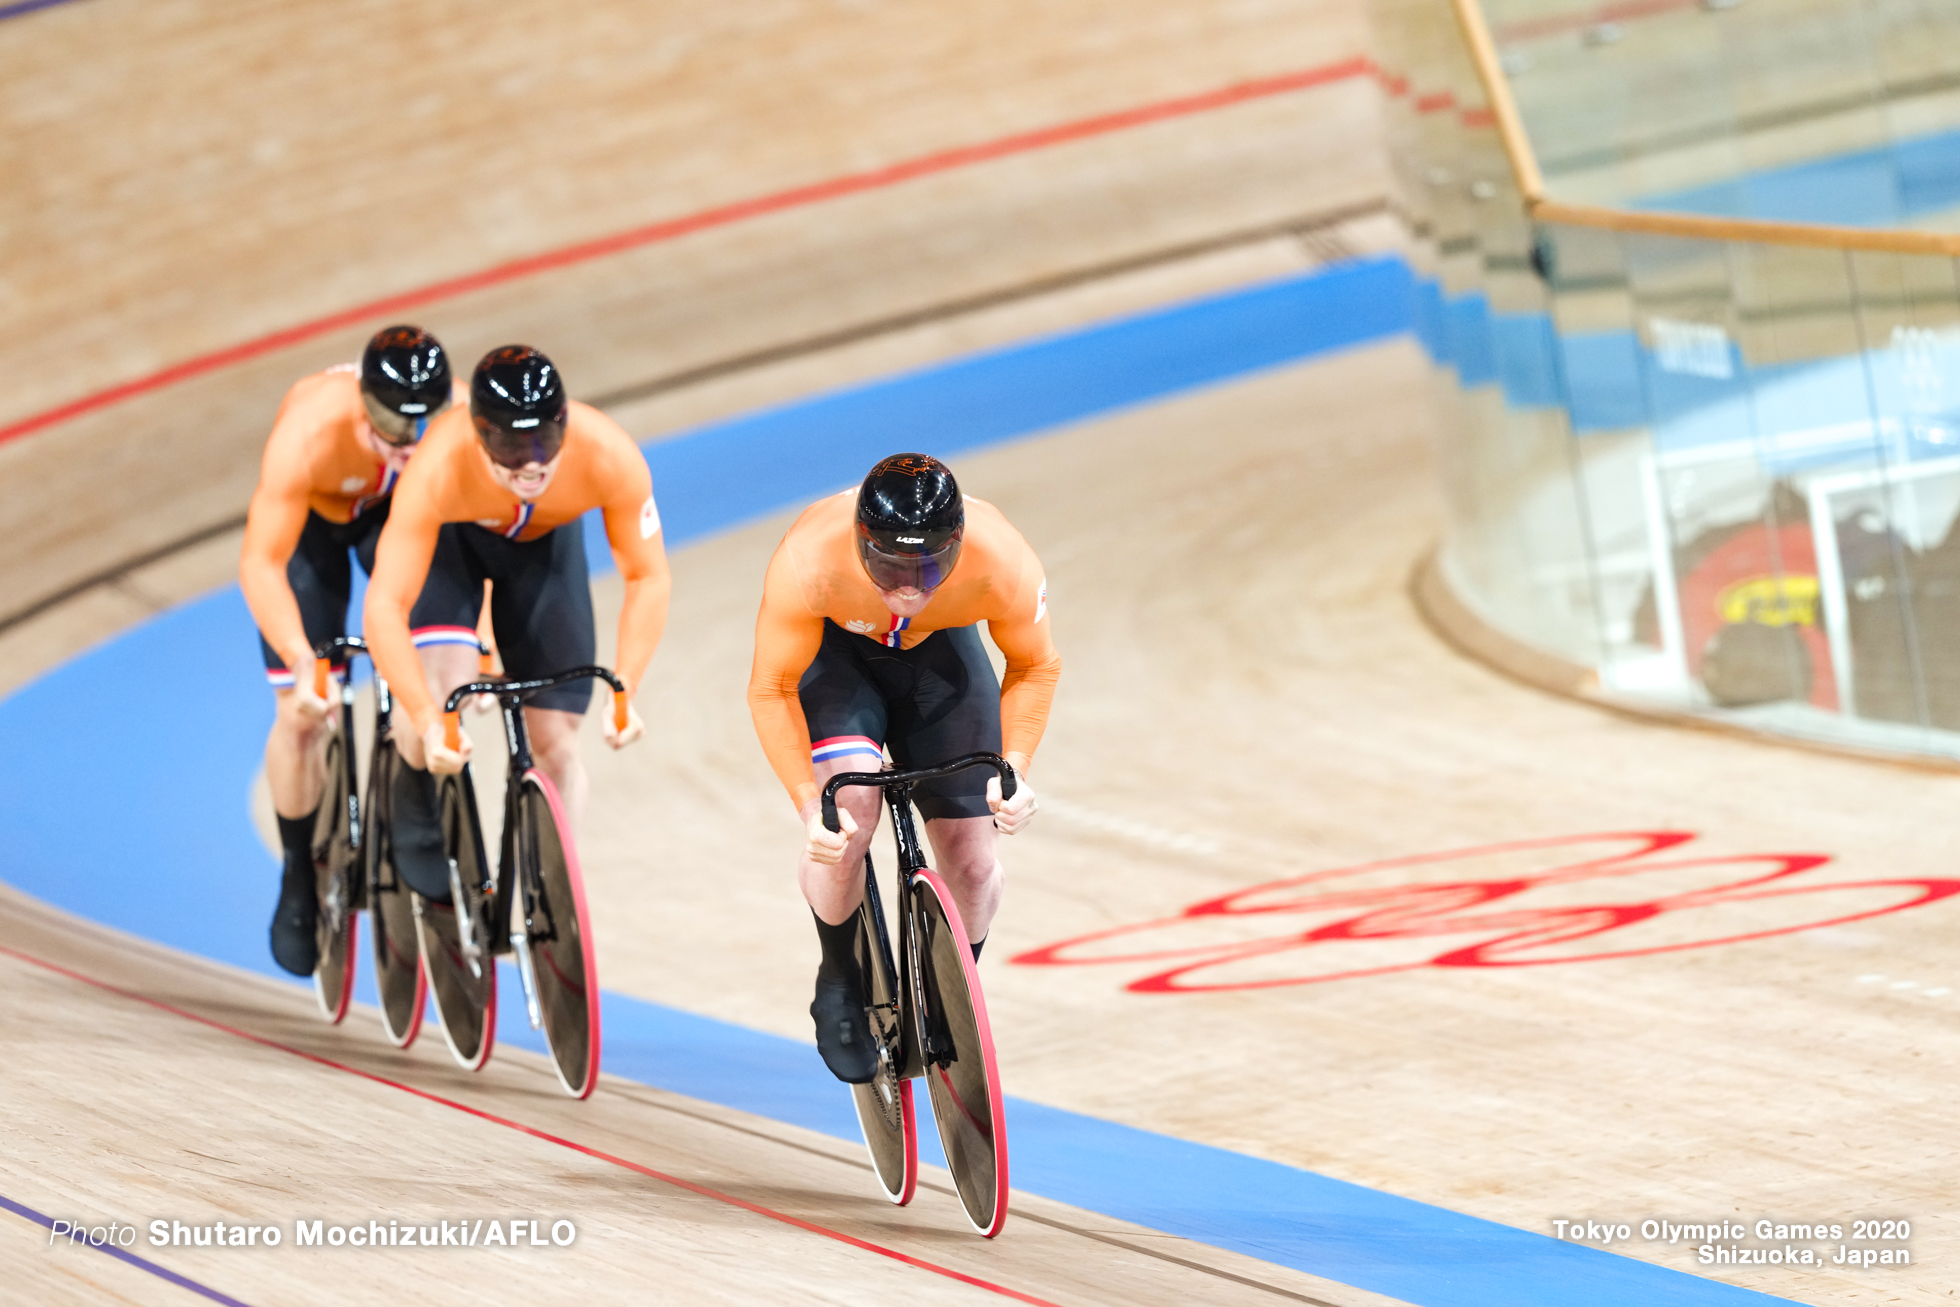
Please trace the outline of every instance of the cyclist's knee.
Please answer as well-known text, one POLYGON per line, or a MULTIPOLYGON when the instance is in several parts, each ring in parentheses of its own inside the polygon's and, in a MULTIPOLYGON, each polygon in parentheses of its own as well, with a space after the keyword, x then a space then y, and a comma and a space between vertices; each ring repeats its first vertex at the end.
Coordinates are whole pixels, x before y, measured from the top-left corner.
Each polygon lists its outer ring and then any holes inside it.
POLYGON ((275 704, 275 730, 287 736, 302 747, 318 741, 330 727, 330 718, 309 716, 300 710, 297 696, 290 688, 278 692, 275 704))
POLYGON ((580 760, 579 737, 580 715, 549 709, 526 709, 526 723, 534 757, 541 767, 553 773, 576 768, 580 760))
POLYGON ((1001 873, 997 857, 998 835, 989 817, 943 819, 929 822, 927 828, 929 841, 932 845, 937 869, 950 878, 968 881, 983 882, 1001 873))

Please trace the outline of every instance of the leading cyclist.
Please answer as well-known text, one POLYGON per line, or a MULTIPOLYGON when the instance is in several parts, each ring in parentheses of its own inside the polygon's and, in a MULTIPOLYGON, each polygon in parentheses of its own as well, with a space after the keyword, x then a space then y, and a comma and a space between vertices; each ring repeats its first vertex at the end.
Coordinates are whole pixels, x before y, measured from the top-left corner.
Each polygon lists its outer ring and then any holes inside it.
POLYGON ((415 326, 397 325, 375 334, 357 364, 339 365, 299 380, 287 393, 266 444, 259 483, 250 504, 240 559, 240 586, 260 632, 264 665, 277 697, 276 716, 266 744, 265 767, 284 854, 281 892, 270 930, 273 957, 286 971, 307 976, 317 966, 317 886, 311 854, 315 815, 323 791, 325 746, 333 726, 330 703, 316 694, 309 676, 314 647, 345 634, 352 584, 349 552, 372 574, 377 538, 389 514, 391 493, 429 423, 455 397, 449 363, 438 340, 415 326))
MULTIPOLYGON (((417 459, 399 483, 366 601, 365 629, 375 665, 395 694, 395 740, 405 762, 392 816, 397 864, 410 887, 437 903, 451 898, 429 774, 460 772, 472 749, 466 734, 455 751, 445 745, 440 705, 454 688, 474 678, 477 664, 475 637, 486 578, 491 581, 491 620, 506 673, 514 681, 539 677, 594 662, 596 640, 581 515, 601 508, 611 550, 626 586, 614 670, 635 694, 665 625, 671 582, 647 463, 627 433, 597 409, 568 400, 552 360, 530 347, 512 345, 489 352, 473 371, 467 408, 455 409, 432 426, 417 459)), ((577 828, 587 785, 575 735, 591 700, 591 683, 581 681, 539 692, 526 702, 525 719, 537 765, 553 780, 577 828)), ((604 738, 617 750, 645 733, 636 708, 623 732, 605 715, 604 738)))
POLYGON ((828 832, 818 811, 821 788, 836 773, 879 769, 886 746, 899 767, 925 767, 976 751, 1002 752, 1021 780, 1013 798, 1002 803, 999 779, 977 768, 914 788, 938 870, 951 888, 977 958, 1001 897, 1003 873, 996 856, 996 834, 1023 830, 1038 806, 1025 776, 1044 727, 1061 666, 1047 619, 1046 583, 1040 563, 1023 538, 991 504, 963 497, 949 468, 924 454, 899 454, 877 463, 859 488, 811 505, 793 524, 768 565, 748 699, 764 749, 807 827, 797 878, 814 915, 822 953, 811 1012, 823 1061, 841 1081, 865 1084, 876 1074, 876 1055, 866 1015, 866 989, 854 955, 854 917, 863 896, 862 861, 879 818, 880 791, 853 787, 836 796, 841 832, 828 832), (975 626, 982 620, 1006 660, 1005 680, 998 682, 975 626))

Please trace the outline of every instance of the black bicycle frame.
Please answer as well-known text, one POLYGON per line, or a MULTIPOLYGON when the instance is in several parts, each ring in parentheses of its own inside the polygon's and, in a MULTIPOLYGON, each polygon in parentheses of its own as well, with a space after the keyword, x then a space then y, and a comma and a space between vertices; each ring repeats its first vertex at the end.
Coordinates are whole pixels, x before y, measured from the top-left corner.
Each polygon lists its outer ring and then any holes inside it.
MULTIPOLYGON (((339 696, 340 720, 339 725, 344 743, 343 760, 347 781, 350 850, 358 852, 364 847, 358 787, 358 768, 354 745, 354 722, 351 657, 349 657, 347 674, 341 681, 339 696)), ((368 645, 358 637, 342 636, 322 644, 313 651, 315 659, 330 665, 335 654, 344 651, 350 654, 368 652, 368 645)), ((315 692, 325 698, 324 688, 316 680, 315 692)), ((380 689, 382 701, 386 701, 385 686, 380 689)))
MULTIPOLYGON (((602 679, 615 693, 615 712, 623 718, 625 685, 610 669, 589 664, 547 677, 523 681, 475 681, 459 687, 448 696, 444 710, 447 721, 455 724, 462 702, 476 694, 496 696, 501 709, 509 760, 505 791, 505 814, 496 869, 484 868, 490 879, 476 888, 487 909, 486 922, 495 922, 509 887, 503 883, 508 868, 533 868, 533 876, 520 877, 523 932, 511 931, 508 939, 491 931, 490 951, 494 954, 517 952, 533 1029, 539 1025, 535 978, 530 972, 529 939, 556 939, 556 922, 550 918, 548 904, 540 920, 541 893, 532 881, 537 863, 534 832, 523 814, 521 799, 522 778, 534 765, 522 709, 524 697, 541 690, 583 679, 602 679)), ((476 820, 472 802, 471 821, 476 820)))
MULTIPOLYGON (((941 778, 978 766, 992 767, 1000 777, 1002 800, 1010 799, 1019 787, 1011 765, 994 753, 973 753, 935 767, 890 771, 842 773, 832 778, 821 793, 820 810, 826 830, 840 831, 835 794, 844 787, 862 786, 882 789, 891 814, 899 864, 900 926, 905 965, 902 972, 894 964, 880 895, 867 851, 865 890, 877 928, 874 932, 893 995, 909 995, 914 1016, 912 1046, 907 1048, 899 1078, 913 1078, 923 1074, 924 1063, 948 1065, 956 1056, 937 1009, 927 1000, 926 965, 909 889, 915 875, 927 865, 912 819, 911 794, 916 783, 941 778)), ((897 1023, 903 1033, 906 1023, 901 1019, 897 1023)))

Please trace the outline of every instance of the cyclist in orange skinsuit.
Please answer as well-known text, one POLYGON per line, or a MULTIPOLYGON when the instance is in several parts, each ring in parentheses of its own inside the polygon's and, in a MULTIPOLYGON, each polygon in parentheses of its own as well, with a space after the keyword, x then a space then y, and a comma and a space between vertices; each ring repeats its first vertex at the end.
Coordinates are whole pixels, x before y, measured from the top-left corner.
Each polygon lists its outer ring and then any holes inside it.
POLYGON ((271 932, 274 957, 284 969, 303 975, 315 970, 317 893, 311 855, 313 825, 324 782, 324 749, 334 724, 329 702, 314 693, 312 649, 345 633, 352 583, 349 550, 371 573, 376 539, 388 515, 391 491, 429 421, 455 394, 445 353, 433 337, 413 326, 395 326, 374 335, 359 365, 341 365, 302 379, 286 395, 265 448, 260 480, 251 502, 240 558, 240 586, 258 627, 267 676, 277 692, 277 710, 266 745, 265 768, 285 853, 282 889, 271 932))
POLYGON ((859 489, 811 505, 789 530, 767 569, 748 696, 755 725, 768 758, 806 824, 806 846, 798 867, 799 884, 814 913, 823 953, 812 1012, 824 1061, 841 1080, 867 1083, 876 1067, 853 944, 853 919, 863 895, 862 860, 879 818, 879 792, 855 787, 837 795, 841 832, 826 831, 818 811, 821 786, 839 772, 878 769, 886 746, 899 767, 930 766, 976 750, 1002 752, 1021 780, 1015 796, 1003 804, 998 778, 978 769, 916 787, 914 794, 938 868, 952 890, 977 957, 1002 894, 1002 870, 995 854, 996 832, 1014 834, 1024 827, 1038 806, 1026 777, 1061 670, 1047 618, 1046 584, 1040 563, 1023 538, 991 504, 962 497, 948 468, 925 455, 907 454, 882 460, 859 489), (982 620, 1006 660, 1005 680, 997 683, 975 625, 982 620))
MULTIPOLYGON (((646 461, 625 431, 596 409, 566 400, 555 366, 535 350, 513 345, 491 352, 474 370, 468 409, 457 408, 435 423, 396 491, 366 601, 365 628, 374 663, 395 694, 396 743, 409 766, 396 793, 396 849, 403 876, 424 897, 447 902, 449 891, 428 772, 456 773, 472 751, 467 735, 455 751, 443 742, 442 701, 476 671, 475 632, 485 580, 492 580, 491 619, 506 673, 513 680, 543 676, 595 661, 595 634, 580 515, 602 508, 608 539, 626 586, 614 670, 635 694, 664 629, 671 583, 646 461)), ((538 767, 553 779, 576 827, 587 787, 575 735, 593 693, 588 681, 539 692, 526 703, 526 721, 538 767)), ((604 737, 616 749, 645 733, 636 708, 622 733, 606 714, 604 737)))

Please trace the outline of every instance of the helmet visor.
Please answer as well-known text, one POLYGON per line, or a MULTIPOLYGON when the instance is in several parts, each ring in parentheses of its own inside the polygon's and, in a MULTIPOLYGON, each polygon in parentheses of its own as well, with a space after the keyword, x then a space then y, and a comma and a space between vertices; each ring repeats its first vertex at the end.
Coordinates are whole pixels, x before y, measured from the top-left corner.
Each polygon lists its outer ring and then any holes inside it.
POLYGON ((474 426, 486 452, 493 461, 506 468, 516 470, 533 463, 546 464, 556 458, 562 447, 566 428, 565 414, 561 411, 556 418, 521 417, 510 421, 508 427, 490 420, 478 413, 472 413, 474 426))
POLYGON ((447 398, 432 406, 411 401, 404 404, 402 412, 392 408, 364 389, 361 396, 368 421, 383 440, 398 446, 410 446, 419 442, 432 418, 449 404, 447 398))
POLYGON ((922 536, 915 542, 896 539, 898 533, 874 532, 861 524, 856 528, 859 554, 867 575, 877 589, 884 591, 911 589, 930 592, 945 581, 955 566, 962 547, 962 532, 956 530, 947 538, 936 541, 922 536))

